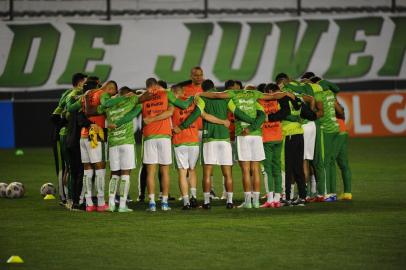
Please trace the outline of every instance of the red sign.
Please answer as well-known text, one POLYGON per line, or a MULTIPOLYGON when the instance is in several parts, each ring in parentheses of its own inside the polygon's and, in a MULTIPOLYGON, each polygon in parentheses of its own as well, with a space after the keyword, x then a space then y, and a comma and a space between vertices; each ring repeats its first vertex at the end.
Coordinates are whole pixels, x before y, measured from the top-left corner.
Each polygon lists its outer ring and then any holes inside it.
POLYGON ((338 100, 345 109, 346 117, 346 124, 350 134, 350 136, 357 137, 388 136, 406 136, 406 91, 380 91, 378 92, 345 92, 338 94, 338 100))

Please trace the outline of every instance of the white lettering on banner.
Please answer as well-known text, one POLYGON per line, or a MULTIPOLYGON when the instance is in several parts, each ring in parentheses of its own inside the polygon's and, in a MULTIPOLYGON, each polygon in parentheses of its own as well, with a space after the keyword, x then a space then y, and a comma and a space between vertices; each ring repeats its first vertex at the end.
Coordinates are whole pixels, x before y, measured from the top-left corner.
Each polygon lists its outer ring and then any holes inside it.
POLYGON ((396 104, 402 104, 404 99, 402 95, 389 95, 384 101, 382 105, 380 113, 382 121, 385 127, 390 131, 394 133, 401 133, 405 131, 406 131, 406 104, 403 109, 398 109, 396 112, 396 117, 400 119, 403 119, 403 122, 399 124, 393 123, 389 117, 388 112, 391 105, 396 104))
POLYGON ((362 124, 361 113, 360 99, 358 95, 354 95, 353 98, 353 108, 354 126, 354 130, 355 134, 371 134, 373 131, 372 125, 370 124, 362 124))

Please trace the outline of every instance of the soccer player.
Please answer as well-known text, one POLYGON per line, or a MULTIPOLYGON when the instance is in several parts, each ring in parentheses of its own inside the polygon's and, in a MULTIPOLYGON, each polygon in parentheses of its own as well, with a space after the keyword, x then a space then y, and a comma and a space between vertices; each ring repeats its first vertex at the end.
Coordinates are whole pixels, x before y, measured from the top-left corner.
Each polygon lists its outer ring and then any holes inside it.
MULTIPOLYGON (((204 98, 196 97, 196 107, 192 113, 179 127, 182 130, 186 130, 201 115, 205 121, 203 123, 203 184, 204 200, 203 209, 211 209, 210 200, 212 182, 213 165, 220 165, 225 181, 227 196, 226 209, 233 209, 233 184, 231 167, 233 163, 232 154, 232 150, 230 142, 229 126, 229 122, 227 119, 228 101, 220 99, 216 100, 215 99, 211 100, 204 98)), ((210 80, 205 80, 202 84, 203 90, 206 92, 215 92, 214 83, 210 80)))
POLYGON ((337 153, 337 140, 339 132, 339 128, 336 117, 336 110, 340 112, 340 107, 337 102, 335 95, 331 90, 323 90, 321 86, 317 84, 321 79, 318 77, 313 77, 311 80, 311 86, 314 90, 316 103, 317 113, 320 123, 320 129, 321 129, 319 142, 321 142, 319 154, 315 161, 316 176, 318 181, 317 185, 319 200, 320 201, 332 202, 337 200, 336 191, 336 170, 335 161, 337 153))
POLYGON ((130 186, 130 176, 131 170, 135 168, 135 141, 133 133, 133 125, 132 121, 124 121, 125 116, 135 109, 138 102, 144 102, 138 96, 134 95, 128 87, 121 87, 119 93, 119 97, 111 98, 106 101, 101 105, 99 110, 104 110, 107 117, 109 130, 108 135, 110 167, 112 174, 109 186, 109 210, 113 212, 117 209, 114 200, 118 185, 120 181, 120 196, 118 212, 124 213, 133 211, 126 204, 130 186))
POLYGON ((87 79, 86 75, 77 72, 72 79, 73 89, 67 93, 64 113, 67 123, 65 131, 66 133, 66 150, 69 167, 69 184, 71 193, 72 203, 70 209, 74 211, 80 210, 84 210, 80 204, 80 198, 82 190, 83 166, 81 162, 80 149, 80 132, 82 127, 87 120, 83 114, 77 111, 69 112, 67 108, 69 104, 73 104, 80 98, 83 93, 83 87, 87 79))
MULTIPOLYGON (((305 81, 299 82, 291 79, 287 74, 283 73, 279 73, 274 80, 279 83, 279 87, 284 91, 294 93, 298 97, 305 102, 314 110, 314 95, 311 87, 305 81)), ((316 135, 316 124, 312 121, 308 121, 305 119, 301 119, 304 133, 303 132, 304 142, 304 150, 303 163, 305 178, 307 182, 309 174, 309 163, 308 161, 313 159, 314 151, 314 143, 316 135)), ((292 198, 287 199, 293 199, 294 191, 294 183, 292 183, 291 190, 292 198)))
MULTIPOLYGON (((101 212, 107 211, 108 207, 105 203, 104 197, 105 177, 105 142, 104 138, 105 118, 104 114, 101 114, 97 111, 100 104, 104 104, 104 101, 117 93, 117 85, 115 81, 107 81, 101 88, 89 90, 74 104, 70 107, 70 111, 80 108, 91 123, 90 128, 83 127, 81 131, 80 147, 81 151, 81 158, 84 168, 83 183, 85 188, 86 210, 88 212, 96 211, 101 212), (92 197, 93 185, 92 180, 94 172, 92 168, 95 168, 95 184, 97 192, 97 208, 93 203, 92 197)), ((93 87, 97 87, 96 83, 93 87)))
MULTIPOLYGON (((179 183, 183 199, 184 205, 183 209, 187 210, 188 209, 197 207, 196 193, 197 177, 195 169, 194 169, 199 156, 199 143, 198 128, 195 119, 201 115, 195 113, 196 117, 189 121, 190 125, 182 129, 179 127, 188 117, 194 110, 195 106, 193 105, 184 110, 177 108, 176 107, 172 118, 174 129, 173 141, 176 160, 178 166, 179 178, 179 183), (186 178, 188 172, 189 176, 189 179, 191 195, 192 197, 189 205, 188 186, 188 182, 186 178)), ((228 126, 229 122, 226 120, 222 120, 203 112, 202 115, 205 120, 228 126)), ((183 89, 179 86, 175 86, 174 91, 177 97, 181 97, 183 94, 183 89)))
MULTIPOLYGON (((172 143, 173 143, 176 162, 178 168, 179 182, 179 186, 183 201, 183 209, 186 210, 197 207, 197 194, 196 196, 197 177, 195 168, 199 155, 199 141, 198 128, 196 123, 192 123, 188 128, 181 130, 178 126, 185 121, 185 120, 191 113, 194 109, 194 103, 183 111, 181 108, 175 107, 172 117, 172 121, 174 133, 172 137, 172 143), (190 184, 190 190, 191 198, 189 198, 188 188, 190 184), (189 184, 187 180, 187 173, 189 176, 189 184)), ((176 85, 171 88, 176 98, 181 98, 185 100, 183 87, 176 85)))
POLYGON ((147 164, 147 183, 149 202, 148 210, 153 212, 156 211, 155 194, 155 184, 154 180, 156 172, 157 165, 159 165, 161 174, 162 194, 161 210, 166 211, 171 210, 168 203, 169 181, 169 166, 172 162, 171 149, 171 137, 172 133, 171 124, 171 119, 174 109, 173 105, 182 104, 187 105, 183 109, 187 108, 192 102, 193 98, 183 101, 176 100, 172 92, 166 90, 159 86, 155 78, 150 78, 146 80, 147 91, 153 95, 152 99, 143 104, 142 114, 143 120, 145 125, 143 129, 144 143, 143 163, 147 164))
MULTIPOLYGON (((70 196, 68 196, 67 188, 65 184, 68 176, 69 167, 68 160, 66 152, 66 129, 67 121, 65 117, 66 115, 66 100, 69 93, 74 89, 69 89, 64 92, 59 100, 58 105, 53 112, 51 116, 51 119, 54 125, 53 136, 53 151, 55 162, 55 166, 56 172, 58 179, 58 183, 59 197, 61 201, 61 204, 66 205, 67 201, 70 196)), ((72 81, 74 88, 78 88, 82 87, 86 79, 86 75, 79 73, 73 75, 72 81)))
MULTIPOLYGON (((321 134, 317 131, 319 124, 315 121, 309 121, 305 119, 302 124, 302 127, 304 131, 304 172, 306 183, 308 183, 308 187, 307 190, 308 194, 307 198, 310 202, 316 196, 317 192, 316 179, 313 167, 309 166, 313 163, 315 149, 316 137, 317 134, 321 134)), ((305 72, 301 77, 300 85, 305 87, 304 89, 306 94, 314 98, 314 93, 312 87, 308 84, 311 84, 310 78, 314 77, 314 72, 305 72)), ((316 110, 313 106, 312 110, 316 110)))
POLYGON ((344 114, 336 113, 337 120, 339 127, 340 132, 338 136, 337 143, 337 150, 338 148, 336 160, 337 164, 340 169, 343 182, 343 189, 344 189, 343 193, 340 197, 341 200, 352 200, 351 186, 351 182, 352 174, 349 166, 348 157, 348 132, 345 125, 345 118, 344 114))
MULTIPOLYGON (((279 208, 281 205, 280 201, 282 190, 282 183, 281 160, 283 135, 282 134, 282 127, 281 120, 287 116, 289 110, 286 110, 286 106, 282 107, 280 103, 285 104, 290 100, 287 96, 277 101, 272 100, 268 101, 263 100, 259 100, 259 102, 264 109, 264 111, 267 117, 262 127, 262 135, 265 154, 265 159, 263 163, 265 170, 265 178, 264 180, 268 182, 267 187, 268 187, 267 200, 264 204, 259 207, 264 208, 279 208)), ((266 85, 264 89, 264 93, 274 93, 280 91, 278 85, 272 83, 266 85)))
POLYGON ((242 207, 249 208, 259 208, 260 180, 260 162, 265 159, 265 155, 262 143, 262 134, 261 125, 265 118, 262 107, 256 104, 258 99, 274 100, 289 95, 294 98, 293 94, 285 93, 265 94, 255 90, 250 85, 243 90, 229 90, 222 92, 204 92, 197 95, 199 96, 214 99, 229 99, 233 102, 229 106, 234 113, 236 107, 252 118, 258 119, 255 124, 250 124, 241 120, 236 117, 236 136, 238 158, 243 176, 243 184, 245 201, 242 207), (251 202, 251 196, 252 186, 253 186, 253 199, 251 202), (251 173, 252 171, 253 185, 251 186, 251 173))

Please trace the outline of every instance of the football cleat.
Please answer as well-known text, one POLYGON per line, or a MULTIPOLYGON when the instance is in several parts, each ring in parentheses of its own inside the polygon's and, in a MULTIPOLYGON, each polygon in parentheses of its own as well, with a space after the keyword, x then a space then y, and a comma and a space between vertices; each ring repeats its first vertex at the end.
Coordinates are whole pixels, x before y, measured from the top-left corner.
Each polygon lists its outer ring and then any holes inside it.
POLYGON ((272 207, 272 203, 266 202, 259 207, 261 208, 271 208, 272 207))
POLYGON ((239 206, 237 207, 240 208, 251 209, 252 207, 252 203, 247 203, 245 202, 243 203, 239 206))
POLYGON ((271 207, 274 208, 280 208, 281 207, 281 203, 279 201, 275 201, 271 203, 271 207))
POLYGON ((352 193, 344 193, 339 197, 341 201, 342 200, 346 200, 348 201, 352 200, 352 193))
POLYGON ((120 208, 119 207, 118 212, 123 213, 133 212, 134 211, 126 206, 124 208, 120 208))
POLYGON ((115 204, 111 204, 111 206, 109 203, 109 206, 108 211, 113 212, 117 211, 116 210, 116 205, 115 204))
POLYGON ((215 190, 211 190, 210 193, 210 199, 213 200, 219 200, 220 198, 216 196, 215 192, 213 191, 215 190))
POLYGON ((337 201, 337 196, 334 194, 330 196, 329 197, 324 199, 325 202, 333 202, 337 201))
POLYGON ((203 204, 202 208, 204 209, 208 209, 206 210, 211 209, 211 207, 210 203, 205 203, 207 204, 203 204))
POLYGON ((161 206, 161 210, 164 211, 168 211, 172 209, 170 208, 168 203, 162 203, 161 206))
POLYGON ((227 203, 226 205, 226 209, 233 209, 234 208, 234 204, 232 203, 227 203))
POLYGON ((188 204, 187 204, 183 206, 182 209, 183 210, 191 210, 191 206, 188 204))
POLYGON ((94 206, 87 206, 86 208, 86 212, 93 212, 97 210, 97 207, 93 205, 94 206))
POLYGON ((298 198, 290 203, 292 204, 290 205, 295 206, 305 206, 306 200, 301 198, 298 198))
POLYGON ((156 204, 154 203, 149 203, 149 205, 147 209, 147 211, 151 212, 155 212, 156 210, 156 204))
POLYGON ((195 197, 192 197, 190 200, 190 207, 193 208, 197 208, 198 205, 197 200, 195 197))
POLYGON ((101 206, 97 206, 97 207, 96 211, 99 212, 104 212, 109 210, 109 206, 106 204, 105 204, 101 206))
POLYGON ((290 200, 285 200, 285 199, 281 201, 281 205, 284 206, 292 206, 292 204, 290 200))

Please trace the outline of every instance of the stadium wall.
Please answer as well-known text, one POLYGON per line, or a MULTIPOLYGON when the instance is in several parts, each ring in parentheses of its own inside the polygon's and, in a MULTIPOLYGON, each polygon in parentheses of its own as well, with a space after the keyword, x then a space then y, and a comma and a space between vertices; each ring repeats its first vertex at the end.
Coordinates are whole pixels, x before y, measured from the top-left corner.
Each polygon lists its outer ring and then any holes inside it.
MULTIPOLYGON (((346 123, 350 137, 372 137, 395 136, 406 136, 406 91, 389 91, 367 92, 345 92, 338 95, 339 102, 344 106, 346 113, 346 123)), ((29 147, 44 147, 51 146, 52 131, 53 129, 49 117, 53 110, 56 106, 58 102, 45 100, 37 100, 36 102, 32 102, 16 101, 18 102, 4 101, 0 102, 0 148, 29 147)), ((139 133, 136 139, 140 140, 139 133)))
POLYGON ((205 77, 213 80, 220 87, 226 79, 239 79, 246 83, 270 82, 277 72, 285 72, 296 78, 305 71, 310 70, 323 77, 339 84, 343 91, 338 97, 347 110, 347 123, 351 136, 406 136, 406 110, 405 91, 352 92, 358 90, 406 89, 406 66, 405 62, 406 40, 404 36, 406 29, 406 17, 402 14, 370 14, 366 15, 319 15, 292 17, 205 19, 152 19, 110 21, 62 19, 9 22, 0 22, 0 99, 10 100, 0 103, 0 148, 36 146, 49 146, 51 141, 49 115, 55 106, 61 90, 70 87, 71 74, 79 71, 98 76, 103 80, 114 79, 122 86, 127 85, 135 88, 142 87, 146 78, 153 76, 171 83, 188 79, 191 66, 203 66, 205 77))

